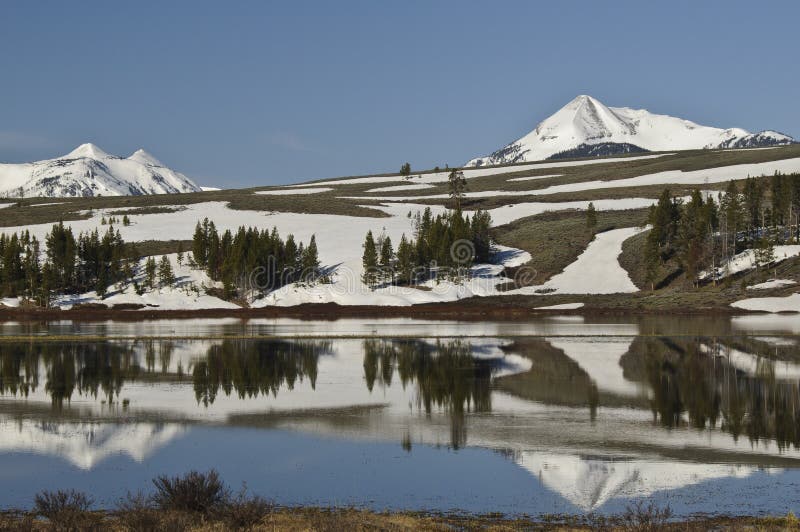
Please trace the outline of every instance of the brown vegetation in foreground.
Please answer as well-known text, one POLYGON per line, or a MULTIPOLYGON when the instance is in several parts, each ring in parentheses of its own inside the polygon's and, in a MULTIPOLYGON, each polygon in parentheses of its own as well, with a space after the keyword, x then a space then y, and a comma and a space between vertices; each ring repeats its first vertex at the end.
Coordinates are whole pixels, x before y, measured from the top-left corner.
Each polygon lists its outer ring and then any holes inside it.
POLYGON ((798 529, 800 522, 793 514, 776 518, 707 518, 684 521, 671 521, 672 511, 646 502, 635 503, 618 516, 552 516, 535 519, 526 517, 507 517, 502 515, 430 514, 407 512, 378 512, 349 508, 279 507, 258 496, 248 495, 245 489, 234 495, 213 470, 206 473, 193 472, 177 477, 160 476, 152 481, 156 491, 151 495, 130 494, 112 511, 92 511, 92 498, 75 490, 45 491, 37 494, 31 512, 7 511, 0 514, 0 530, 62 531, 95 530, 128 531, 192 530, 201 531, 244 530, 337 530, 383 530, 387 531, 418 530, 446 531, 455 530, 589 530, 595 529, 627 531, 724 529, 729 530, 775 530, 798 529))

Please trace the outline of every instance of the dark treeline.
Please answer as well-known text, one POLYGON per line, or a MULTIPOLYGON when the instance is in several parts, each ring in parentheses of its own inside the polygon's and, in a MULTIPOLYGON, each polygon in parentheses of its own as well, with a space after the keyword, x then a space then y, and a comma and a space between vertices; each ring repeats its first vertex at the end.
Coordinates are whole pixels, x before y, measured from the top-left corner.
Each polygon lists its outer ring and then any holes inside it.
POLYGON ((449 416, 451 424, 451 443, 456 449, 466 444, 466 426, 465 413, 470 412, 491 412, 491 375, 498 361, 474 358, 470 343, 460 341, 438 342, 432 345, 418 340, 378 340, 370 339, 364 341, 364 368, 367 387, 371 392, 377 382, 382 386, 391 386, 396 371, 400 383, 404 388, 410 384, 417 384, 417 407, 430 415, 435 408, 444 409, 449 416))
POLYGON ((26 397, 37 390, 43 380, 45 390, 50 397, 54 407, 60 408, 76 394, 98 398, 99 394, 109 403, 116 402, 125 380, 135 379, 140 370, 133 352, 128 346, 110 342, 70 343, 15 343, 0 343, 0 394, 26 397))
POLYGON ((206 406, 212 404, 220 392, 226 395, 236 393, 239 398, 275 395, 282 386, 292 389, 296 382, 307 378, 313 387, 316 381, 319 357, 330 352, 330 343, 323 341, 292 342, 288 341, 245 341, 226 340, 212 347, 191 367, 170 369, 175 347, 173 342, 148 340, 141 342, 83 342, 67 343, 35 342, 13 342, 0 344, 0 395, 27 397, 43 385, 55 408, 60 409, 76 395, 103 399, 107 404, 119 403, 123 387, 126 382, 168 378, 170 382, 190 377, 197 401, 206 406))
MULTIPOLYGON (((724 344, 729 339, 702 338, 698 339, 638 338, 622 362, 627 374, 648 383, 653 391, 651 405, 654 416, 662 426, 675 427, 686 425, 700 429, 717 427, 737 438, 745 435, 752 442, 763 440, 775 441, 781 450, 790 446, 800 449, 800 387, 796 379, 779 380, 775 378, 769 358, 762 357, 763 370, 754 375, 749 375, 724 362, 726 351, 734 346, 724 344)), ((749 352, 755 351, 753 346, 736 346, 749 352)), ((773 351, 766 347, 765 352, 773 351)))
POLYGON ((323 341, 239 341, 227 340, 218 345, 212 346, 208 351, 205 358, 195 364, 192 373, 192 380, 197 401, 207 406, 213 403, 220 390, 229 397, 234 391, 240 399, 271 395, 275 396, 283 385, 292 390, 297 381, 308 380, 313 389, 316 383, 319 357, 330 352, 330 343, 323 341))
POLYGON ((800 242, 800 174, 785 175, 775 174, 767 182, 763 179, 747 178, 741 186, 731 180, 725 192, 718 195, 716 201, 712 195, 706 198, 696 189, 687 203, 672 197, 669 190, 664 190, 657 204, 651 208, 649 223, 654 227, 648 234, 643 251, 647 282, 655 289, 664 276, 664 266, 670 262, 677 264, 686 275, 688 281, 696 285, 701 281, 701 273, 709 272, 705 279, 716 279, 710 272, 722 269, 733 256, 747 249, 755 249, 756 264, 763 267, 774 261, 774 245, 800 242))
POLYGON ((413 236, 409 239, 404 233, 396 249, 388 236, 381 235, 376 238, 370 230, 366 235, 362 262, 364 271, 362 281, 372 288, 380 284, 413 284, 432 278, 449 278, 459 276, 474 263, 488 262, 490 258, 490 239, 491 217, 487 211, 476 210, 471 217, 458 210, 452 210, 434 217, 429 207, 413 216, 413 236))
POLYGON ((240 227, 235 235, 229 230, 219 233, 213 221, 206 219, 196 225, 193 238, 192 253, 195 264, 206 271, 212 280, 223 282, 225 298, 246 297, 253 292, 264 293, 294 282, 312 282, 325 279, 320 270, 316 240, 313 234, 308 244, 296 243, 292 234, 283 240, 274 227, 271 231, 240 227))
POLYGON ((0 235, 0 277, 3 297, 26 297, 41 306, 48 306, 53 292, 78 293, 94 290, 102 297, 113 283, 133 280, 135 264, 140 259, 135 246, 126 245, 119 232, 111 226, 102 234, 96 230, 79 234, 77 238, 70 228, 59 223, 45 236, 45 254, 41 254, 41 243, 26 231, 21 234, 0 235))

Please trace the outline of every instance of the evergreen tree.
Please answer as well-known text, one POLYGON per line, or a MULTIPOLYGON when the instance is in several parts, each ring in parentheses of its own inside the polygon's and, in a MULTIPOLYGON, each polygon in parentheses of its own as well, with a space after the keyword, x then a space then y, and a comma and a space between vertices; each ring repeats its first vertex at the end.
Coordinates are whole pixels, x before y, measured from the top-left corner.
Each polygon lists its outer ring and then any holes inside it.
POLYGON ((748 231, 748 239, 751 244, 759 233, 763 218, 763 187, 757 179, 748 177, 745 181, 743 194, 744 198, 744 207, 746 215, 745 221, 748 231))
POLYGON ((470 237, 474 245, 475 255, 475 261, 479 263, 486 263, 490 261, 491 249, 491 239, 490 235, 491 223, 491 216, 488 211, 478 209, 473 215, 471 223, 471 233, 470 237))
POLYGON ((593 203, 591 201, 588 205, 586 212, 586 224, 588 228, 593 234, 598 223, 596 210, 593 203))
POLYGON ((312 235, 308 245, 304 250, 301 260, 302 262, 302 269, 305 280, 312 281, 317 278, 320 266, 315 235, 312 235))
POLYGON ((648 234, 646 239, 644 251, 645 256, 644 260, 645 264, 645 276, 646 282, 650 284, 651 290, 655 291, 655 284, 658 279, 661 262, 661 250, 657 239, 654 232, 651 230, 648 234))
POLYGON ((449 194, 454 210, 461 211, 462 200, 465 194, 467 185, 465 177, 463 172, 457 169, 453 169, 450 173, 448 179, 448 186, 449 194))
POLYGON ((381 241, 379 260, 379 265, 383 282, 393 282, 394 278, 394 252, 390 237, 386 236, 381 241))
POLYGON ((170 261, 167 256, 162 256, 161 260, 158 266, 158 274, 159 284, 162 286, 172 286, 175 282, 175 278, 172 267, 170 261))
POLYGON ((415 267, 414 246, 409 243, 404 233, 403 234, 397 248, 397 263, 396 267, 397 273, 397 279, 400 284, 408 284, 413 282, 413 272, 415 267))
POLYGON ((745 217, 743 210, 742 198, 734 181, 730 181, 723 196, 720 201, 720 210, 722 215, 723 231, 723 251, 726 257, 731 257, 737 253, 737 237, 738 233, 743 227, 743 221, 745 217))
POLYGON ((64 227, 63 221, 58 224, 53 226, 52 230, 46 237, 47 259, 51 266, 52 270, 52 277, 53 285, 62 290, 70 290, 74 285, 74 280, 76 265, 77 247, 77 243, 70 228, 64 227))
POLYGON ((197 222, 193 237, 192 249, 193 259, 197 266, 203 268, 207 267, 208 255, 208 218, 205 218, 202 224, 197 222))
POLYGON ((155 260, 152 256, 148 257, 145 263, 145 283, 151 290, 155 288, 156 284, 157 269, 157 265, 155 260))
POLYGON ((362 282, 371 288, 374 288, 377 283, 378 278, 377 274, 378 262, 378 256, 375 241, 371 230, 367 232, 367 233, 363 247, 362 265, 363 267, 362 282))
POLYGON ((772 225, 776 226, 780 225, 784 225, 788 223, 788 217, 790 213, 791 199, 791 186, 790 181, 786 176, 781 174, 776 171, 772 177, 770 182, 772 225))
POLYGON ((765 269, 776 260, 775 250, 773 241, 766 236, 762 236, 756 243, 756 246, 754 250, 754 257, 757 268, 765 269))
POLYGON ((411 167, 410 163, 406 162, 401 167, 400 171, 400 175, 406 177, 406 178, 410 177, 411 171, 411 167))
POLYGON ((707 239, 710 223, 701 193, 695 190, 681 217, 679 228, 679 258, 688 278, 692 283, 696 283, 699 271, 705 265, 709 250, 707 239))

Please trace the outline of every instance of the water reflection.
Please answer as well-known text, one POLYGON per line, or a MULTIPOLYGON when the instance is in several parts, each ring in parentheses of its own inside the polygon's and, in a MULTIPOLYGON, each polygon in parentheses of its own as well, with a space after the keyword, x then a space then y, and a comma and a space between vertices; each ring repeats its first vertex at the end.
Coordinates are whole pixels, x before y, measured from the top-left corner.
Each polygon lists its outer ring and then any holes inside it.
MULTIPOLYGON (((266 434, 280 428, 311 437, 335 438, 348 442, 393 442, 411 460, 426 447, 479 448, 495 450, 529 475, 532 485, 542 486, 582 510, 595 510, 625 498, 678 491, 704 483, 749 479, 765 469, 776 475, 800 464, 800 344, 794 336, 645 336, 394 339, 372 338, 262 339, 204 339, 0 342, 0 455, 23 452, 59 457, 87 470, 120 453, 142 464, 203 423, 230 434, 244 427, 266 434)), ((234 441, 217 440, 221 462, 239 460, 234 441)))
POLYGON ((745 434, 751 442, 775 441, 780 449, 790 446, 800 446, 800 390, 797 378, 799 367, 796 363, 764 357, 766 353, 786 357, 796 353, 797 347, 789 344, 781 347, 758 345, 764 342, 749 340, 639 338, 621 362, 633 378, 645 379, 652 390, 652 411, 656 420, 663 426, 671 428, 687 424, 693 428, 702 429, 717 426, 737 439, 745 434))
POLYGON ((322 341, 262 341, 226 340, 209 348, 206 355, 195 363, 192 373, 192 381, 197 401, 207 406, 213 403, 220 389, 229 397, 234 390, 240 399, 258 397, 259 394, 276 396, 280 388, 285 386, 290 392, 298 380, 308 379, 312 389, 315 388, 318 369, 318 359, 322 355, 330 352, 330 342, 322 341))
POLYGON ((413 340, 398 340, 392 341, 371 339, 364 341, 364 369, 367 388, 372 391, 376 381, 385 387, 391 386, 394 372, 396 367, 401 385, 405 388, 410 384, 417 384, 417 406, 429 415, 436 408, 447 411, 451 424, 451 445, 456 449, 464 445, 467 441, 465 414, 469 412, 486 413, 491 412, 491 376, 502 367, 502 358, 475 358, 471 343, 460 340, 428 342, 413 340))

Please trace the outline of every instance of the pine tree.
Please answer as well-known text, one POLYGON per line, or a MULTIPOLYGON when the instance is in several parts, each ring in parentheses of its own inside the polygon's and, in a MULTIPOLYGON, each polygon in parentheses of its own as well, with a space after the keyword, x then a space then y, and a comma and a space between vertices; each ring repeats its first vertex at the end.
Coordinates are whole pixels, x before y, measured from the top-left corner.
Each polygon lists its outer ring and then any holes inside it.
POLYGON ((157 266, 155 259, 151 256, 152 257, 148 257, 145 263, 145 283, 151 290, 155 288, 156 284, 157 266))
POLYGON ((159 284, 162 286, 170 286, 174 284, 175 278, 171 264, 167 256, 162 256, 161 260, 158 266, 158 274, 159 284))
POLYGON ((646 281, 650 284, 651 290, 655 291, 655 284, 658 279, 659 272, 661 264, 661 252, 660 247, 654 232, 651 230, 647 236, 644 251, 645 256, 644 260, 645 264, 645 275, 646 281))
POLYGON ((596 210, 593 203, 591 201, 588 205, 586 212, 586 224, 588 228, 593 234, 598 223, 596 210))
POLYGON ((410 163, 406 162, 401 167, 400 171, 400 175, 406 177, 406 178, 410 177, 411 171, 411 167, 410 163))
POLYGON ((457 169, 453 169, 450 173, 448 179, 448 185, 449 195, 455 210, 460 212, 462 201, 466 191, 466 180, 463 172, 457 169))
POLYGON ((184 257, 184 254, 183 243, 181 242, 178 243, 177 254, 177 258, 176 256, 177 263, 180 267, 182 265, 184 257))
POLYGON ((208 262, 208 218, 205 218, 202 224, 197 222, 193 237, 192 249, 193 259, 198 267, 205 268, 208 262))
POLYGON ((377 282, 377 278, 378 256, 375 241, 371 230, 367 233, 363 247, 364 249, 362 260, 363 271, 362 278, 362 282, 373 289, 377 282))
POLYGON ((413 271, 415 267, 414 246, 409 243, 404 233, 403 234, 397 248, 397 263, 396 267, 398 278, 397 280, 402 284, 408 284, 413 282, 413 271))
POLYGON ((762 236, 757 242, 754 251, 754 258, 757 268, 765 269, 776 260, 775 250, 773 241, 766 236, 762 236))
POLYGON ((303 275, 307 281, 314 281, 318 276, 320 265, 318 257, 318 252, 315 235, 312 235, 308 245, 304 250, 303 255, 301 258, 303 275))
POLYGON ((394 278, 394 252, 391 240, 389 236, 382 237, 379 259, 379 265, 381 273, 381 280, 387 282, 393 282, 394 278))
POLYGON ((716 217, 716 210, 712 197, 705 203, 699 190, 694 190, 690 201, 686 206, 681 216, 679 228, 678 242, 679 258, 689 280, 695 285, 700 270, 708 266, 713 256, 712 238, 716 217))

